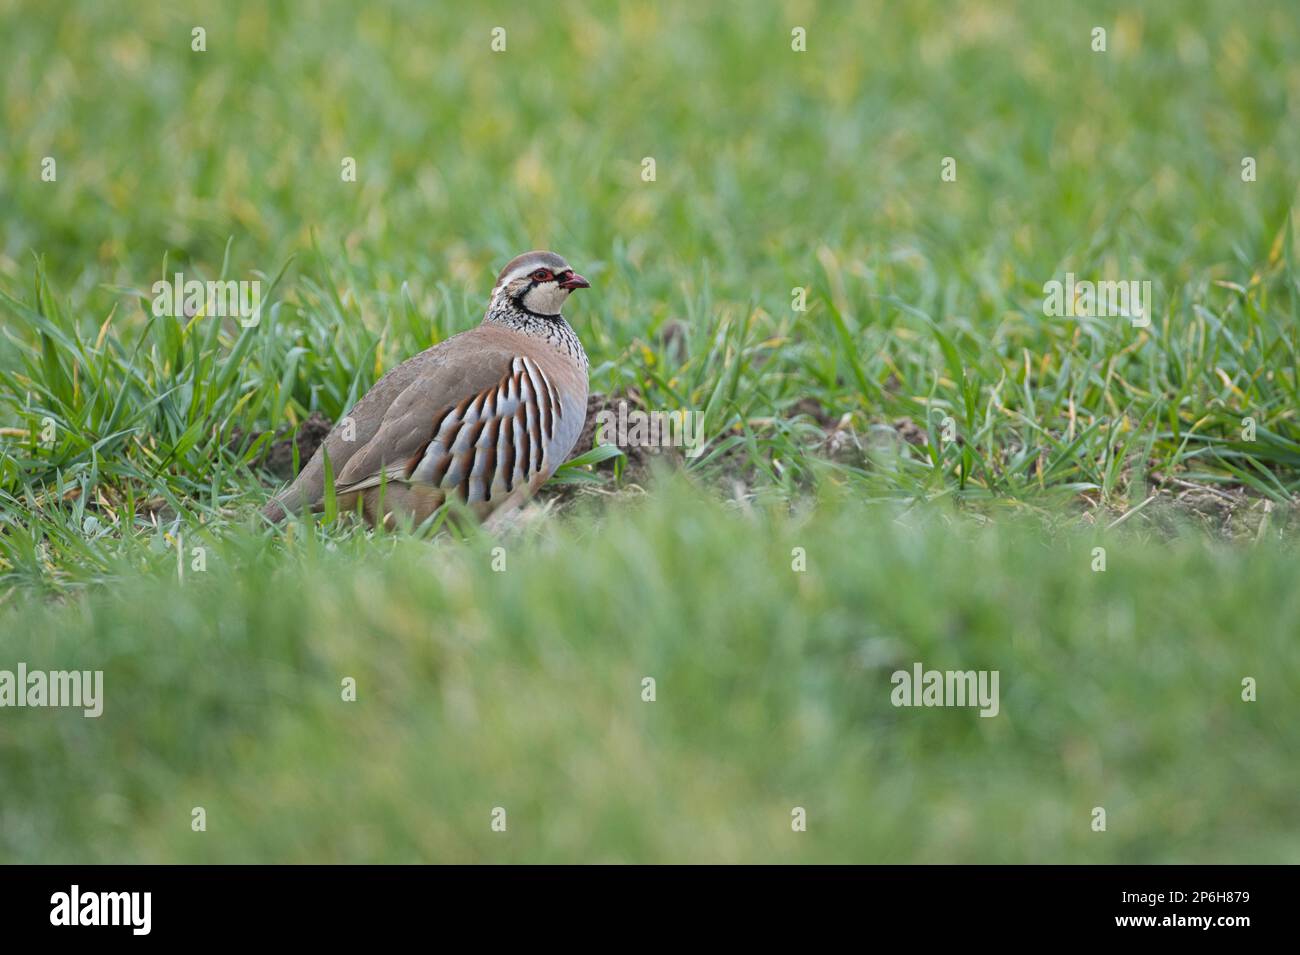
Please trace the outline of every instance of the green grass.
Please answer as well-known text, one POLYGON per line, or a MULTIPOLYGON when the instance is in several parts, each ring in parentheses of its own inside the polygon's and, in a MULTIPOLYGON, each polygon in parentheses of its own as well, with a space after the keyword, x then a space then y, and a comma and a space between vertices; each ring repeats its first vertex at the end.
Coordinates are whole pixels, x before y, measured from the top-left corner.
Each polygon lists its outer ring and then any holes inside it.
POLYGON ((986 528, 830 499, 815 514, 791 517, 779 506, 742 518, 672 483, 667 492, 587 521, 551 521, 505 546, 503 571, 493 571, 495 538, 431 545, 403 536, 330 543, 309 533, 272 546, 252 535, 209 556, 207 573, 141 575, 68 606, 26 599, 12 613, 8 648, 35 668, 103 668, 106 708, 97 721, 68 711, 12 710, 0 722, 6 812, 0 851, 13 860, 154 861, 1294 861, 1300 854, 1296 706, 1300 659, 1290 624, 1300 613, 1292 551, 1270 542, 1242 553, 1193 532, 1158 545, 1075 533, 1045 543, 1035 527, 986 528), (1001 714, 986 720, 971 709, 897 709, 890 704, 890 673, 919 661, 928 667, 999 670, 1001 714), (1107 571, 1092 572, 1092 546, 1107 546, 1107 571), (1258 680, 1259 702, 1241 701, 1241 680, 1258 680), (794 806, 807 809, 808 832, 790 831, 794 806), (207 832, 190 831, 193 807, 207 810, 207 832), (507 833, 490 830, 494 807, 507 809, 507 833), (1107 809, 1105 833, 1089 828, 1095 806, 1107 809), (356 679, 357 701, 342 701, 343 678, 356 679), (794 547, 806 549, 807 571, 792 571, 794 547), (655 678, 655 702, 641 700, 644 677, 655 678))
POLYGON ((1296 244, 1300 133, 1300 31, 1290 3, 883 3, 473 5, 450 17, 422 3, 140 4, 128 13, 86 0, 52 13, 0 1, 0 667, 103 664, 109 695, 101 721, 48 711, 0 711, 0 859, 395 859, 1295 861, 1294 534, 1300 474, 1300 280, 1296 244), (479 320, 496 269, 519 250, 554 247, 594 283, 568 310, 591 356, 593 390, 703 414, 707 451, 666 480, 617 461, 585 473, 602 494, 579 495, 507 539, 508 572, 490 570, 491 539, 370 534, 346 522, 271 531, 254 514, 277 482, 255 465, 271 435, 319 411, 336 420, 388 367, 479 320), (895 662, 1002 671, 1003 716, 892 708, 886 680, 895 662), (264 281, 262 324, 152 317, 149 286, 170 273, 264 281), (1046 317, 1042 285, 1065 276, 1152 281, 1153 323, 1046 317), (177 575, 176 541, 206 548, 208 570, 177 575), (510 836, 493 839, 485 822, 492 805, 510 806, 510 836), (357 704, 338 700, 338 678, 352 671, 362 684, 357 704), (190 806, 209 807, 209 833, 188 832, 190 806), (810 831, 791 836, 790 806, 808 806, 810 831), (790 546, 809 547, 808 573, 790 572, 790 546), (1109 807, 1109 832, 1088 830, 1091 806, 1109 807), (640 702, 640 676, 659 678, 659 701, 640 702), (1242 677, 1261 679, 1259 702, 1240 702, 1242 677), (1092 546, 1108 547, 1107 572, 1090 571, 1092 546), (790 51, 791 27, 807 28, 808 52, 790 51), (1092 27, 1107 28, 1108 52, 1091 51, 1092 27), (494 26, 507 27, 507 52, 489 49, 494 26), (193 27, 207 29, 207 52, 190 51, 193 27), (957 159, 957 181, 940 181, 943 157, 957 159), (357 182, 341 181, 343 157, 357 159, 357 182))

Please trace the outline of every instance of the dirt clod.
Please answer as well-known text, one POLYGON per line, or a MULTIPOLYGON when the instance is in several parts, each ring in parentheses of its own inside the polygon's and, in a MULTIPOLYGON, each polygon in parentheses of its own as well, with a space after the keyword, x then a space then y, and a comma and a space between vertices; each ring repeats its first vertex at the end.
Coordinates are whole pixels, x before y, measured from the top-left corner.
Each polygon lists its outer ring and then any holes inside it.
MULTIPOLYGON (((298 449, 299 469, 307 463, 333 427, 333 423, 322 413, 318 411, 310 414, 294 431, 287 425, 277 430, 273 439, 260 456, 250 463, 263 467, 282 479, 294 478, 293 460, 295 443, 298 449)), ((228 447, 237 454, 245 447, 262 436, 265 432, 246 433, 236 428, 232 433, 228 447)))

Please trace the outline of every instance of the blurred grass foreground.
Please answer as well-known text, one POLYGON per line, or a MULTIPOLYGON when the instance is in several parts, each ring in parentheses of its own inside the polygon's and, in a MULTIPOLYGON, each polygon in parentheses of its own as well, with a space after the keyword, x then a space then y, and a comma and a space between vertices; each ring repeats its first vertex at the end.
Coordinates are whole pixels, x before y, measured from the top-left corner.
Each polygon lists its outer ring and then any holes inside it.
POLYGON ((512 544, 488 537, 434 544, 403 537, 333 543, 299 535, 281 552, 256 536, 228 542, 183 583, 136 576, 68 605, 26 598, 6 609, 5 652, 35 668, 103 669, 105 706, 98 720, 68 709, 0 712, 4 777, 0 856, 11 861, 206 861, 1287 862, 1300 854, 1300 728, 1293 695, 1300 673, 1294 627, 1300 608, 1290 550, 1269 543, 1242 553, 1192 532, 1160 543, 1100 534, 1070 535, 1046 545, 1039 529, 900 515, 845 502, 797 519, 777 512, 739 517, 682 487, 611 512, 599 525, 559 520, 512 544), (893 672, 927 668, 999 671, 1000 713, 987 719, 974 708, 897 708, 891 701, 893 672), (1243 702, 1243 679, 1257 681, 1259 702, 1243 702), (1094 572, 1095 546, 1107 547, 1106 571, 1094 572), (205 810, 206 832, 191 831, 194 808, 205 810), (1094 808, 1106 809, 1106 831, 1092 830, 1094 808), (796 808, 806 811, 807 831, 791 830, 796 808), (505 809, 506 832, 492 829, 495 809, 505 809))

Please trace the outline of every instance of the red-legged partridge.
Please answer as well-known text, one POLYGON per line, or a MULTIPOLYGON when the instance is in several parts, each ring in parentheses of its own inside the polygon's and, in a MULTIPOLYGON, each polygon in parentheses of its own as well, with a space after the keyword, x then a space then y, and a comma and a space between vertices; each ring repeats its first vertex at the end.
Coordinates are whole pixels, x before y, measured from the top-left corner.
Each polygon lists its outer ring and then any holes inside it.
POLYGON ((274 522, 308 507, 318 511, 324 506, 325 454, 330 456, 339 511, 355 509, 359 499, 365 519, 373 524, 401 514, 422 522, 452 494, 466 502, 482 518, 504 506, 512 507, 536 492, 570 453, 586 421, 588 359, 574 330, 559 313, 572 290, 591 287, 560 255, 537 250, 516 257, 500 272, 482 323, 407 360, 384 375, 331 432, 292 484, 267 504, 262 513, 274 522))

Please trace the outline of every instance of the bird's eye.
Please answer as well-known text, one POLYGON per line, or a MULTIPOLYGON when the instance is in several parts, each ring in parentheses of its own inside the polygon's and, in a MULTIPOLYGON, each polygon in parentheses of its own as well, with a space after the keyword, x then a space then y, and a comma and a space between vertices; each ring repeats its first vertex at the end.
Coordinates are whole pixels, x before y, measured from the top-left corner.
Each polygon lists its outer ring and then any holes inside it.
POLYGON ((552 276, 549 270, 545 269, 539 269, 532 273, 532 278, 537 281, 542 282, 550 280, 552 276))

